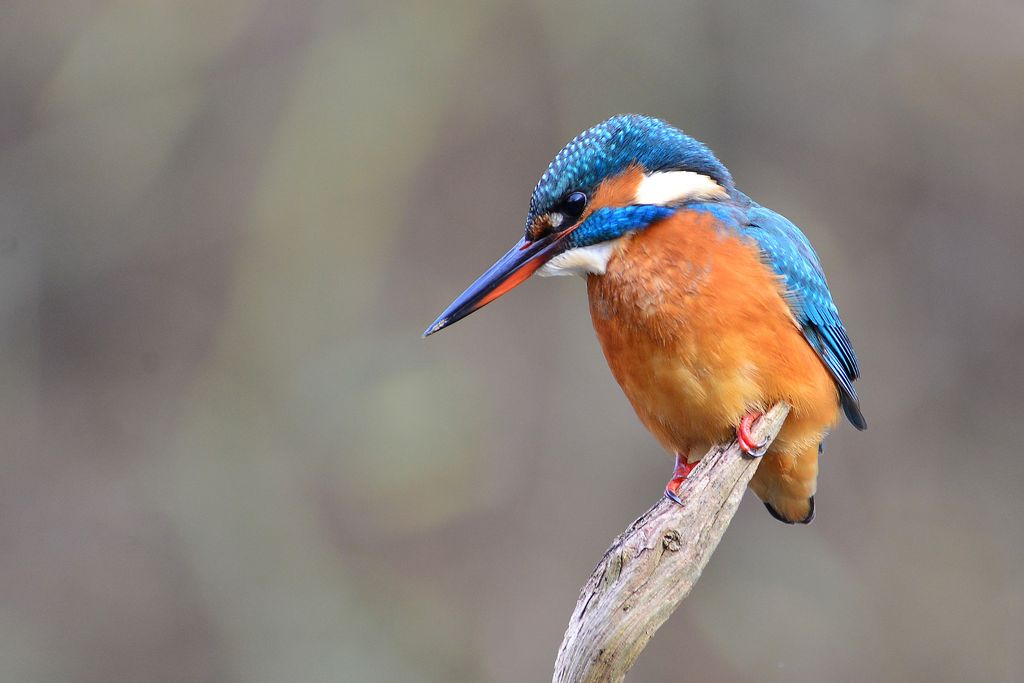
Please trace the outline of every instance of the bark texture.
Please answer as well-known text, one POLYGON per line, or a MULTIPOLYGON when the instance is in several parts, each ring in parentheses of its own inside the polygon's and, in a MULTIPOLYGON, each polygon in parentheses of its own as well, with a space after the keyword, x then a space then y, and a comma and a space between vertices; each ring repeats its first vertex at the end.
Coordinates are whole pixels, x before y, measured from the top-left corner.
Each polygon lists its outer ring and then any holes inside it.
MULTIPOLYGON (((717 446, 708 452, 681 487, 680 495, 685 504, 681 506, 663 497, 614 540, 581 592, 558 653, 553 678, 554 683, 621 682, 656 630, 666 621, 692 589, 732 519, 760 460, 746 456, 734 442, 717 446)), ((785 404, 777 404, 754 425, 753 434, 759 440, 774 440, 790 409, 785 404)))

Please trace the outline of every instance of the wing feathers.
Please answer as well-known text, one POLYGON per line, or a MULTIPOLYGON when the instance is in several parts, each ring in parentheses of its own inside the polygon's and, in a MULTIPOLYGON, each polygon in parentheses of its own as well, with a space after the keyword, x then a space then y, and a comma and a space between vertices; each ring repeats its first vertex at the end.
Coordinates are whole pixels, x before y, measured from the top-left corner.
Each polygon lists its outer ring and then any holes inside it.
POLYGON ((830 293, 818 259, 807 239, 794 224, 782 216, 752 202, 747 214, 748 224, 740 230, 756 241, 768 265, 783 278, 787 291, 787 300, 808 342, 829 370, 839 390, 841 402, 847 417, 856 428, 865 430, 866 424, 853 383, 860 375, 859 363, 830 293))

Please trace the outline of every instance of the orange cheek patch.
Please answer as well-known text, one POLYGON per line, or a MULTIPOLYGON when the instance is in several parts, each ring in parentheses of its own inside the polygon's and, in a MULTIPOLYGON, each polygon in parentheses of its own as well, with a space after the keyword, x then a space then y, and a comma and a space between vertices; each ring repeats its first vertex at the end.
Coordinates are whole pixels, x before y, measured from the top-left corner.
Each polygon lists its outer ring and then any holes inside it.
POLYGON ((608 207, 622 207, 630 205, 634 202, 637 190, 644 176, 643 170, 638 165, 631 165, 619 174, 602 182, 597 188, 588 206, 587 210, 581 218, 581 222, 598 209, 608 207))

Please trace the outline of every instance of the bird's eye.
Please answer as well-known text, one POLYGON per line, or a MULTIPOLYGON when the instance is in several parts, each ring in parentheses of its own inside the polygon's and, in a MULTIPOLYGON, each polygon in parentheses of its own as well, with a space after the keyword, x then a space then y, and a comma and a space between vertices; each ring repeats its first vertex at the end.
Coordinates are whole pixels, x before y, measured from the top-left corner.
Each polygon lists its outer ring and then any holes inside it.
POLYGON ((585 193, 578 191, 574 191, 567 196, 562 205, 562 212, 572 221, 579 219, 586 207, 588 199, 585 193))

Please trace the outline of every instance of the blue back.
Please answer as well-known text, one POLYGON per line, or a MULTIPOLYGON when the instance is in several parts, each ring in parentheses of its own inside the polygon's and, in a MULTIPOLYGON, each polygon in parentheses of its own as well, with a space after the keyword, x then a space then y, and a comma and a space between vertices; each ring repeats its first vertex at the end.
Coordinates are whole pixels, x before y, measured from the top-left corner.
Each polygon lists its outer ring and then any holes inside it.
POLYGON ((839 389, 842 406, 849 421, 859 429, 866 429, 866 424, 853 383, 860 375, 859 363, 833 301, 822 269, 816 254, 807 239, 797 226, 784 217, 751 201, 746 213, 746 224, 740 228, 740 232, 756 241, 766 261, 785 281, 788 302, 808 342, 830 371, 839 389))

